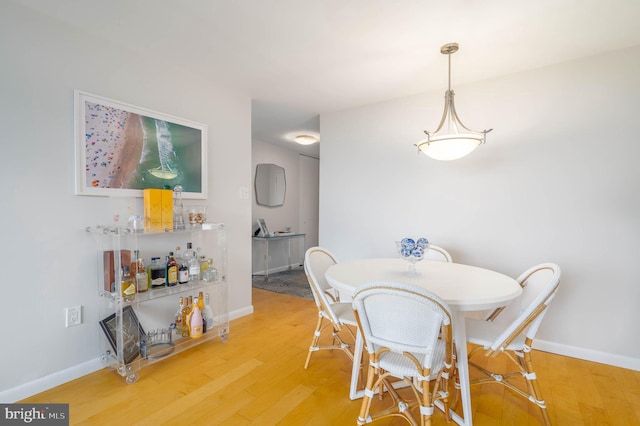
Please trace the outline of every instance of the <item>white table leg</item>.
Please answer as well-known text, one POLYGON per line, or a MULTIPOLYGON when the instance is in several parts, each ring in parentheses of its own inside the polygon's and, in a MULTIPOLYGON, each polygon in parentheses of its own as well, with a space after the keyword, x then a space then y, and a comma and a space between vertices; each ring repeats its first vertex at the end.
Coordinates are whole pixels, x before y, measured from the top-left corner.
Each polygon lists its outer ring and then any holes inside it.
POLYGON ((472 425, 472 416, 469 373, 467 353, 465 319, 464 311, 456 311, 454 315, 454 321, 453 325, 454 331, 454 340, 456 344, 457 356, 457 364, 460 383, 460 390, 462 406, 463 419, 456 415, 452 416, 457 423, 463 425, 472 425))
POLYGON ((356 333, 356 339, 354 351, 354 357, 353 361, 351 381, 350 386, 350 393, 349 395, 351 400, 362 398, 364 394, 364 389, 358 390, 358 383, 360 368, 362 361, 364 343, 359 329, 356 333))

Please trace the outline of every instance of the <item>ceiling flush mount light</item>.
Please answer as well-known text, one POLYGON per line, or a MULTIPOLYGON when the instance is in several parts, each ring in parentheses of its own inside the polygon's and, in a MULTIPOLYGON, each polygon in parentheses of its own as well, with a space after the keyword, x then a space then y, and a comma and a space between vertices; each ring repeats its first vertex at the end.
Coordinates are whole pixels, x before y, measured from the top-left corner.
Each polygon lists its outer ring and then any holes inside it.
POLYGON ((318 137, 311 135, 306 134, 302 134, 294 137, 294 141, 302 145, 310 145, 319 141, 318 137))
POLYGON ((424 131, 428 138, 421 141, 416 145, 420 151, 435 159, 445 161, 459 159, 469 154, 478 146, 486 142, 486 134, 493 130, 473 131, 463 125, 456 112, 454 104, 454 92, 451 88, 451 54, 455 53, 459 47, 457 43, 451 43, 443 45, 440 52, 448 56, 449 69, 448 80, 448 89, 445 93, 445 104, 443 116, 438 127, 434 132, 424 131))

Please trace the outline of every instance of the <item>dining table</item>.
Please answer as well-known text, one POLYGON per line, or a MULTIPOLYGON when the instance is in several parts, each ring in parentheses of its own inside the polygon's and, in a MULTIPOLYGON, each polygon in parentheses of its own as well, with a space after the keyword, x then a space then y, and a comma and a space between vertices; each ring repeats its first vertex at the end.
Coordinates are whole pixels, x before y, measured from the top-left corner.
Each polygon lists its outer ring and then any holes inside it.
MULTIPOLYGON (((373 282, 399 282, 421 287, 439 296, 451 308, 453 316, 453 334, 456 350, 462 412, 462 417, 451 409, 451 417, 457 423, 463 425, 472 425, 472 417, 469 372, 466 341, 465 316, 467 312, 490 310, 507 305, 522 293, 522 288, 515 279, 498 272, 479 267, 457 263, 426 260, 415 262, 415 273, 411 272, 407 261, 401 258, 368 258, 340 262, 328 268, 325 274, 328 283, 343 296, 353 296, 361 285, 373 282)), ((364 345, 360 331, 358 331, 355 344, 349 396, 353 400, 364 396, 364 389, 358 389, 360 366, 364 345)))

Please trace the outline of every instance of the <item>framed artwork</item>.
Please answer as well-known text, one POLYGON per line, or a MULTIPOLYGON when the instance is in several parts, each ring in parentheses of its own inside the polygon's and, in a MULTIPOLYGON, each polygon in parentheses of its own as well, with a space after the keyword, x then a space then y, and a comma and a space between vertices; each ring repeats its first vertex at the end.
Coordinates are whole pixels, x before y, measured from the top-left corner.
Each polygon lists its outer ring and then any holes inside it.
POLYGON ((172 188, 179 183, 183 188, 182 198, 205 199, 207 195, 207 129, 205 125, 75 90, 76 195, 143 197, 144 188, 172 188))
MULTIPOLYGON (((123 354, 123 359, 125 364, 129 364, 137 358, 140 353, 140 340, 145 337, 145 332, 140 323, 132 307, 128 305, 123 308, 122 315, 123 354)), ((106 336, 113 350, 117 352, 116 327, 117 327, 115 313, 100 321, 100 325, 106 336)))
POLYGON ((269 236, 269 232, 264 219, 257 219, 257 221, 259 229, 261 236, 265 237, 269 236))

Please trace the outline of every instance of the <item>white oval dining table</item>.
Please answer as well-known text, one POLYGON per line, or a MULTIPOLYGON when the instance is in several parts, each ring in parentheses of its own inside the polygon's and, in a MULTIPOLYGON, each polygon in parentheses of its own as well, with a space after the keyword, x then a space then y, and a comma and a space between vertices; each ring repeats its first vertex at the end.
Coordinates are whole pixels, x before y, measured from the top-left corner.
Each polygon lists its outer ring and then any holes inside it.
MULTIPOLYGON (((415 285, 426 289, 442 298, 453 311, 453 334, 455 342, 466 342, 465 312, 493 309, 506 305, 523 293, 520 285, 512 278, 495 271, 463 264, 425 260, 417 262, 415 275, 409 272, 408 262, 399 258, 373 258, 340 262, 327 269, 325 276, 329 284, 344 295, 354 295, 360 285, 372 282, 400 282, 415 285)), ((457 424, 472 425, 468 363, 466 344, 456 344, 458 368, 463 417, 452 411, 452 418, 457 424)), ((358 388, 359 363, 362 358, 363 343, 359 332, 356 343, 350 388, 350 399, 361 398, 365 390, 358 388)))

